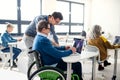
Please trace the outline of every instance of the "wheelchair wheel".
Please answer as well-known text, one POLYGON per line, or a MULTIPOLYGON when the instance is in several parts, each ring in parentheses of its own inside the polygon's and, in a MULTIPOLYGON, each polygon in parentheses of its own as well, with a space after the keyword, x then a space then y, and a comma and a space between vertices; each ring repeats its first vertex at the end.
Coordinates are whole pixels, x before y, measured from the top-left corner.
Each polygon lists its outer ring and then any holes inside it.
POLYGON ((41 69, 36 71, 30 76, 29 80, 67 80, 65 78, 65 74, 60 70, 58 68, 52 67, 42 67, 41 69))
POLYGON ((31 75, 32 74, 36 71, 37 71, 37 68, 35 60, 30 66, 28 69, 27 74, 28 80, 31 75))

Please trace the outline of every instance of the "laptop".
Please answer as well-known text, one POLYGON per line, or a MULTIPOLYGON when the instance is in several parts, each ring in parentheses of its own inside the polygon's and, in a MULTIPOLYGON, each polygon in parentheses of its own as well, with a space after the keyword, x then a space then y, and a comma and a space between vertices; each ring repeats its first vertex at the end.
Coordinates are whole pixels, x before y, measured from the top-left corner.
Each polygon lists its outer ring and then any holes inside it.
POLYGON ((120 36, 115 36, 115 39, 113 43, 115 45, 116 44, 120 45, 120 36))
POLYGON ((84 41, 84 39, 74 38, 74 42, 73 47, 75 47, 76 48, 76 52, 79 53, 81 53, 83 47, 84 41))

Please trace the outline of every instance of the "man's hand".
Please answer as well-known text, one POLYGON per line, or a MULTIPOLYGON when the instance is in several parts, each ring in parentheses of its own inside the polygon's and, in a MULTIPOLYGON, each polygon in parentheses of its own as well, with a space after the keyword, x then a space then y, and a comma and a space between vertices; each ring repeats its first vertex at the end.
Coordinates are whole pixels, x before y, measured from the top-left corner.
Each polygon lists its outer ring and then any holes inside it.
POLYGON ((23 39, 19 38, 21 39, 17 39, 17 41, 21 41, 23 39))
POLYGON ((74 54, 76 52, 76 48, 74 47, 70 47, 70 48, 74 54))
POLYGON ((70 49, 70 46, 65 46, 65 48, 66 50, 70 49))

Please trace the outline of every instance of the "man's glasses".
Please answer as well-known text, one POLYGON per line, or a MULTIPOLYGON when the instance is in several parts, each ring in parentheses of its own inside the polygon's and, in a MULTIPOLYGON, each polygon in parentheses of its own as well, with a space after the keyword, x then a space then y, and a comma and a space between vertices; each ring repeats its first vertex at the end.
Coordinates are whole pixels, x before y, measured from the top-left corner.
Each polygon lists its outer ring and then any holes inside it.
POLYGON ((58 24, 61 22, 56 20, 55 19, 55 23, 58 24))
POLYGON ((58 24, 60 23, 60 20, 58 19, 54 19, 55 23, 58 24))

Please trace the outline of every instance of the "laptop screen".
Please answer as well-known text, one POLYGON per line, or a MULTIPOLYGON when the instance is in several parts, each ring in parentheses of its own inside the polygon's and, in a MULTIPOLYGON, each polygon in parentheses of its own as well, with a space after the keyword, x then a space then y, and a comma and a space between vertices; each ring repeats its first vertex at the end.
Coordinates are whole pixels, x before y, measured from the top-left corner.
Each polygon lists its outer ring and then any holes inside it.
POLYGON ((81 53, 84 42, 84 39, 74 38, 74 42, 73 47, 77 48, 76 49, 76 52, 81 53))
POLYGON ((119 44, 120 46, 120 36, 115 36, 115 39, 113 44, 119 44))

